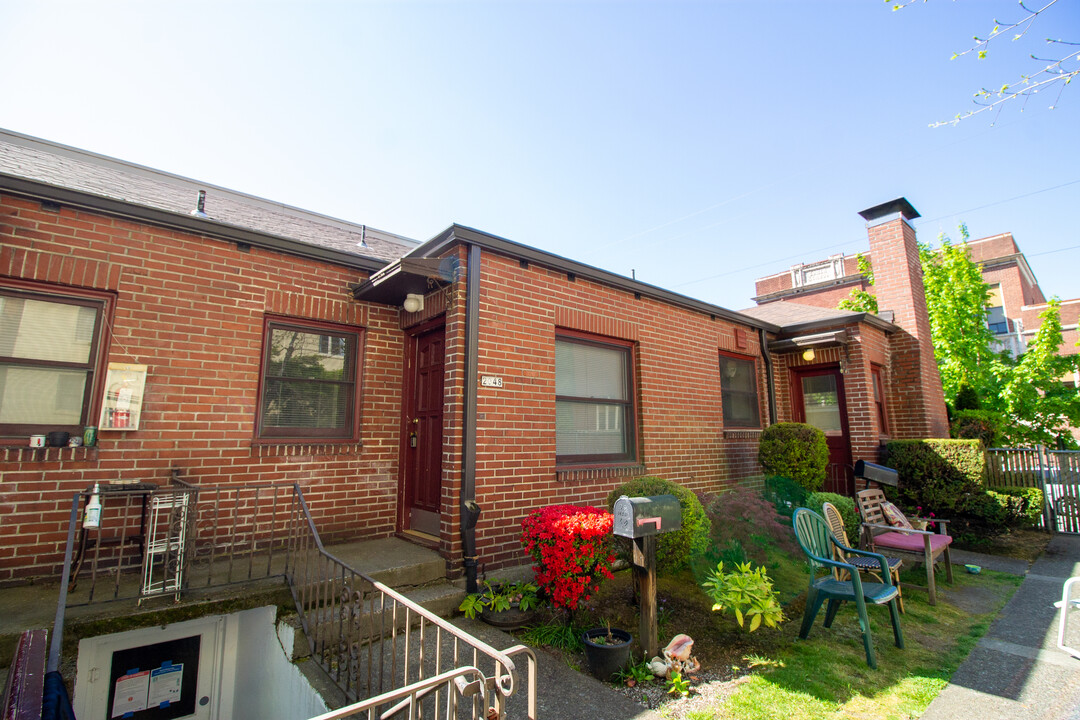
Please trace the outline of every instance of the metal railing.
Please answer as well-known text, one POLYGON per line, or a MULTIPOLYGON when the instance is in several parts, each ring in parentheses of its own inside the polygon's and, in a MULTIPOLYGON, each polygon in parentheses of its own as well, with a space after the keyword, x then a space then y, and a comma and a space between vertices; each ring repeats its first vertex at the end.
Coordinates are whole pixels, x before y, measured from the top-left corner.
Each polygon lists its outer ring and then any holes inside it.
MULTIPOLYGON (((153 596, 171 595, 178 600, 180 592, 285 576, 297 486, 290 483, 197 487, 174 478, 172 486, 160 486, 147 484, 100 486, 101 520, 98 527, 87 527, 76 520, 69 529, 68 545, 72 556, 66 603, 68 607, 128 599, 144 601, 153 596)), ((72 518, 81 517, 93 491, 87 490, 72 497, 72 518)))
POLYGON ((367 712, 388 702, 387 698, 410 697, 417 702, 424 700, 422 716, 434 720, 457 717, 440 711, 460 707, 449 696, 457 694, 470 699, 467 717, 484 718, 491 708, 502 718, 509 699, 522 685, 512 656, 525 656, 527 663, 527 718, 536 718, 536 655, 522 644, 501 652, 416 604, 389 587, 353 569, 326 551, 320 540, 302 494, 297 494, 297 523, 290 561, 290 586, 313 657, 351 700, 370 698, 350 707, 353 713, 367 712), (475 670, 478 676, 469 682, 456 670, 475 670), (406 688, 415 688, 419 696, 408 695, 406 688))
POLYGON ((990 489, 1009 487, 1037 487, 1044 491, 1044 511, 1041 527, 1068 533, 1080 534, 1080 451, 1054 451, 1038 448, 991 448, 986 451, 988 470, 988 485, 990 489))
POLYGON ((853 466, 845 463, 829 463, 827 467, 826 479, 822 489, 827 492, 831 492, 846 496, 853 496, 855 489, 853 466))
POLYGON ((524 688, 529 720, 536 718, 536 657, 526 645, 497 650, 330 554, 323 546, 300 487, 290 483, 197 487, 174 476, 169 486, 138 485, 98 488, 103 508, 99 527, 82 527, 81 512, 92 495, 90 490, 73 495, 61 590, 49 659, 50 670, 58 666, 66 607, 122 600, 143 600, 232 584, 279 577, 288 583, 314 658, 352 703, 350 714, 324 717, 350 717, 379 708, 378 717, 388 717, 401 710, 434 720, 462 717, 485 718, 491 709, 503 718, 510 698, 524 688), (523 682, 514 658, 526 660, 527 682, 523 682))

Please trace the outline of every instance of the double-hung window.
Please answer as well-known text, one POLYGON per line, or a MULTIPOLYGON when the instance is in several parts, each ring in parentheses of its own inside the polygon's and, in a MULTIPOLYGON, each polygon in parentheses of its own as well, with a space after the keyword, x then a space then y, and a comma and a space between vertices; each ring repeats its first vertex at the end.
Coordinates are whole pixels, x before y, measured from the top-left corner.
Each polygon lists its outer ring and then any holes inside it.
POLYGON ((630 344, 575 335, 559 335, 556 339, 556 453, 558 463, 597 463, 633 461, 636 457, 636 423, 633 399, 632 348, 630 344))
POLYGON ((360 332, 354 328, 280 318, 267 318, 264 341, 258 438, 268 440, 325 440, 346 442, 358 440, 359 426, 357 395, 360 360, 360 332))
POLYGON ((760 424, 757 377, 755 363, 752 358, 737 357, 721 354, 719 360, 721 383, 721 395, 724 427, 736 427, 759 428, 760 424))
POLYGON ((28 286, 0 287, 0 435, 19 436, 58 430, 81 434, 83 426, 93 424, 91 417, 94 386, 100 374, 99 348, 107 302, 105 296, 86 294, 56 294, 28 286))
POLYGON ((888 435, 888 427, 885 396, 884 393, 884 385, 882 377, 882 369, 878 366, 872 364, 871 369, 872 386, 874 406, 878 423, 879 435, 888 435))

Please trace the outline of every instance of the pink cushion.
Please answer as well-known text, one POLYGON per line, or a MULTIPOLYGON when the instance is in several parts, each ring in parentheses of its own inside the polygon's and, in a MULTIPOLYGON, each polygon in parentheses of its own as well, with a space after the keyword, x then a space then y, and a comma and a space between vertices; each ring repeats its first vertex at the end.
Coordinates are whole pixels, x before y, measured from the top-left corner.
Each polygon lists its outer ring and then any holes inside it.
MULTIPOLYGON (((895 532, 887 532, 874 537, 874 544, 878 546, 914 552, 924 552, 925 546, 924 535, 895 532)), ((952 543, 951 536, 938 534, 929 535, 931 550, 934 553, 952 543)))
POLYGON ((897 528, 912 530, 912 526, 902 512, 894 505, 891 502, 883 501, 880 506, 887 524, 897 528))

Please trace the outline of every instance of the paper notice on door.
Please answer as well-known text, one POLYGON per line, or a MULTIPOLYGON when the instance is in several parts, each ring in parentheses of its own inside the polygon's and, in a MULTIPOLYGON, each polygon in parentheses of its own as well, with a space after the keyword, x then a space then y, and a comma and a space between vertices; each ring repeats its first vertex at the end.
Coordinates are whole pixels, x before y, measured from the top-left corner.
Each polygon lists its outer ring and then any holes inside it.
POLYGON ((110 718, 119 717, 127 713, 141 711, 147 709, 147 700, 150 677, 150 671, 144 671, 122 676, 116 680, 113 705, 110 718))
POLYGON ((157 707, 165 703, 175 703, 181 700, 181 689, 183 674, 183 663, 173 665, 166 665, 151 671, 150 675, 147 707, 157 707))

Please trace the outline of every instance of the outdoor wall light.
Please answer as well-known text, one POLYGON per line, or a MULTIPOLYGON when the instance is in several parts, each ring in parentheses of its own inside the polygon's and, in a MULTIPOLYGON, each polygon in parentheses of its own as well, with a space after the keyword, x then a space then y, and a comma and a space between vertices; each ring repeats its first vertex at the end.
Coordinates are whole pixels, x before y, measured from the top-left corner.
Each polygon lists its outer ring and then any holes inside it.
POLYGON ((802 352, 802 357, 804 360, 809 362, 815 360, 815 352, 813 348, 808 348, 802 352))
POLYGON ((403 308, 406 312, 415 313, 423 310, 424 306, 424 296, 420 294, 410 294, 406 294, 406 298, 403 304, 403 308))

